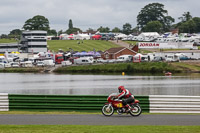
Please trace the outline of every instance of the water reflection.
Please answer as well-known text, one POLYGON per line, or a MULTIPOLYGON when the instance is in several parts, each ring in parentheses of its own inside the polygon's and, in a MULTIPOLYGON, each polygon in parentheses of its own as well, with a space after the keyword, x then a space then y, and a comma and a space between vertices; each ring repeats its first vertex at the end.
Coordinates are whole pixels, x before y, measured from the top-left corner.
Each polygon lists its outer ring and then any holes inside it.
POLYGON ((136 95, 195 95, 200 96, 200 74, 186 75, 180 75, 168 77, 166 76, 138 76, 128 75, 124 76, 118 75, 87 75, 55 74, 34 74, 30 73, 26 74, 12 73, 0 73, 1 80, 0 81, 0 93, 21 94, 54 94, 58 95, 61 94, 88 95, 109 94, 113 92, 116 92, 119 85, 123 85, 128 88, 136 95))

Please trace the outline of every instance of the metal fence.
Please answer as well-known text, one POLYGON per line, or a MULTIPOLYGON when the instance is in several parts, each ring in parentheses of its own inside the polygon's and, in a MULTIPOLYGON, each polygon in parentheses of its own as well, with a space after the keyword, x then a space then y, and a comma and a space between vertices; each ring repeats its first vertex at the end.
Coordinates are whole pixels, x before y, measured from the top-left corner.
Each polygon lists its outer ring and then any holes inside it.
POLYGON ((9 105, 8 94, 6 93, 0 93, 0 111, 8 111, 9 109, 9 105))
POLYGON ((151 95, 149 96, 150 106, 150 113, 200 113, 200 96, 184 96, 166 95, 151 95))
MULTIPOLYGON (((107 102, 107 96, 103 95, 23 95, 9 94, 9 110, 24 110, 29 111, 27 110, 34 111, 87 111, 92 112, 90 111, 96 112, 101 111, 102 106, 107 102)), ((143 112, 149 112, 149 97, 147 96, 135 96, 136 99, 140 100, 140 104, 143 110, 143 112)))

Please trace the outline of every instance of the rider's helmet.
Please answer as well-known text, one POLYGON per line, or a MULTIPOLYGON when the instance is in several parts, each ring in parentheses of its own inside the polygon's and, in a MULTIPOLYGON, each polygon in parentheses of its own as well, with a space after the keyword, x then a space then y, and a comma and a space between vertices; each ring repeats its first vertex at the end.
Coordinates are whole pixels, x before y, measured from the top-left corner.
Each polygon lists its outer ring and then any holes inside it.
POLYGON ((119 86, 118 88, 120 94, 123 90, 125 90, 124 86, 119 86))

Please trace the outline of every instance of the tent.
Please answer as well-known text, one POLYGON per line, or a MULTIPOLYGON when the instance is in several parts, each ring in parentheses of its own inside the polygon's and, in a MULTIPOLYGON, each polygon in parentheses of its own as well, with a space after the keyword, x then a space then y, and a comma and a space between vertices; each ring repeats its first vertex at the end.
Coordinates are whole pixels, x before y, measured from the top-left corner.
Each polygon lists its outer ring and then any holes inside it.
POLYGON ((87 34, 76 34, 78 35, 74 35, 74 39, 77 40, 89 40, 90 38, 91 37, 87 34))
POLYGON ((128 37, 128 36, 124 34, 120 34, 116 36, 115 37, 115 38, 120 39, 128 37))
POLYGON ((96 52, 92 51, 88 52, 82 51, 84 52, 78 52, 74 54, 73 55, 73 56, 78 57, 91 56, 96 57, 100 57, 102 55, 98 52, 96 52))

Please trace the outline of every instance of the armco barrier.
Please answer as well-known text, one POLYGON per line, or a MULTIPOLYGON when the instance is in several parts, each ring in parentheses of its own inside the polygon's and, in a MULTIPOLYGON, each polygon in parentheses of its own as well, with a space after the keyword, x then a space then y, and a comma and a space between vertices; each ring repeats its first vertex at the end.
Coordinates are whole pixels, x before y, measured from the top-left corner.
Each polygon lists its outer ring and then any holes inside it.
POLYGON ((9 110, 9 106, 8 95, 7 93, 0 93, 0 111, 8 111, 9 110))
MULTIPOLYGON (((9 110, 25 110, 44 111, 96 111, 100 111, 102 107, 107 101, 107 96, 103 95, 23 95, 9 94, 9 110)), ((143 110, 143 112, 149 112, 149 97, 147 96, 135 96, 139 101, 140 99, 141 104, 140 104, 143 110)))
POLYGON ((200 113, 200 96, 184 96, 164 95, 151 95, 149 96, 150 106, 150 113, 200 113))

